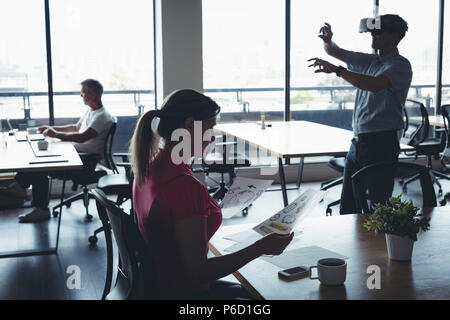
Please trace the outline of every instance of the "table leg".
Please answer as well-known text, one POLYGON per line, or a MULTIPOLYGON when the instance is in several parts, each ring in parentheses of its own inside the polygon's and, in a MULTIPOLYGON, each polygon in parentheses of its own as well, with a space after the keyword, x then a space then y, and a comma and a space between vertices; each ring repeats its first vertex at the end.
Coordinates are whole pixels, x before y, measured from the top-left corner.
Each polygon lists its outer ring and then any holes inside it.
POLYGON ((298 169, 297 181, 296 184, 299 189, 301 184, 303 171, 304 162, 304 158, 302 158, 304 157, 300 158, 300 161, 298 169))
POLYGON ((64 200, 65 187, 65 183, 66 181, 64 178, 63 183, 61 198, 61 206, 58 219, 57 234, 56 243, 55 247, 50 248, 42 250, 43 249, 36 249, 22 250, 6 252, 1 252, 0 254, 0 258, 22 257, 29 256, 44 255, 57 253, 57 248, 58 248, 60 228, 62 211, 63 206, 62 204, 64 200))
POLYGON ((287 191, 286 188, 285 176, 283 164, 283 160, 282 158, 278 158, 279 166, 279 174, 281 187, 283 198, 283 203, 285 207, 288 205, 287 191))

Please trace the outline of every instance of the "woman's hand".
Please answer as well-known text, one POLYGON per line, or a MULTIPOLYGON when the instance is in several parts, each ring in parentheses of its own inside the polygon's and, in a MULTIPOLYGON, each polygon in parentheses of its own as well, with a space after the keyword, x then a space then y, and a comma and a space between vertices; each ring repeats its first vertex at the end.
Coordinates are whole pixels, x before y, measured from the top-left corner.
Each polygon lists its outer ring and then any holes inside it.
POLYGON ((332 40, 333 34, 331 30, 331 26, 327 23, 325 23, 325 26, 321 27, 319 37, 326 43, 330 43, 332 40))
POLYGON ((272 233, 267 235, 261 239, 255 242, 255 245, 258 249, 261 254, 272 255, 278 255, 282 253, 287 246, 291 241, 293 239, 294 233, 290 233, 289 235, 281 235, 276 233, 272 233))

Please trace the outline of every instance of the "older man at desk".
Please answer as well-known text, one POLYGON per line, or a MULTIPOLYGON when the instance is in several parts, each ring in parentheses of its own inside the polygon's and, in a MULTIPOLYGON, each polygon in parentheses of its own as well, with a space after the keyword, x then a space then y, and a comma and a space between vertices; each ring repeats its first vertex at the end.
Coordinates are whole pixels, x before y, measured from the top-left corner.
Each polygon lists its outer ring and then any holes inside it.
MULTIPOLYGON (((81 82, 81 96, 84 102, 89 108, 77 123, 61 126, 43 126, 37 129, 46 136, 59 139, 63 141, 70 141, 74 142, 75 149, 79 152, 91 154, 99 154, 98 150, 102 150, 109 130, 112 124, 111 114, 104 108, 101 99, 103 88, 98 80, 88 79, 81 82)), ((15 177, 16 182, 11 185, 11 188, 16 189, 18 193, 23 193, 25 188, 32 186, 32 196, 31 205, 35 207, 31 212, 25 215, 19 216, 19 222, 34 222, 50 219, 49 202, 49 176, 54 176, 54 172, 32 172, 30 173, 17 173, 15 177)), ((86 160, 82 158, 84 165, 86 160)))

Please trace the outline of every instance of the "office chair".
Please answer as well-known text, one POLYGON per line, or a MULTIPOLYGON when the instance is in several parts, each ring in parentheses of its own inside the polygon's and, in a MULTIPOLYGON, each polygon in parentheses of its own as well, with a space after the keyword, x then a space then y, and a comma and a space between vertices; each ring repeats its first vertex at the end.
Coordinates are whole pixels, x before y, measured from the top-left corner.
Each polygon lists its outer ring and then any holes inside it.
POLYGON ((99 216, 105 228, 106 240, 110 242, 107 246, 107 277, 102 297, 102 300, 122 300, 145 299, 157 299, 157 278, 155 265, 149 249, 132 217, 126 213, 113 202, 106 198, 105 193, 97 188, 91 191, 95 199, 99 216), (119 264, 117 268, 117 277, 114 287, 110 292, 112 277, 113 262, 111 229, 115 240, 119 255, 119 264), (106 224, 109 222, 111 230, 106 224))
MULTIPOLYGON (((422 193, 422 208, 436 207, 437 203, 434 189, 432 179, 429 173, 429 168, 424 166, 410 163, 398 162, 384 162, 382 163, 372 164, 361 169, 352 175, 352 181, 354 197, 358 213, 370 213, 372 207, 375 203, 380 202, 379 199, 373 199, 370 191, 374 184, 374 177, 384 184, 383 188, 391 188, 394 183, 391 179, 398 175, 398 171, 418 172, 422 193)), ((385 201, 393 194, 389 194, 385 201)))
MULTIPOLYGON (((132 197, 132 186, 133 178, 131 168, 131 163, 128 161, 129 153, 116 153, 112 156, 122 157, 122 162, 114 163, 113 159, 111 159, 113 166, 114 166, 113 173, 101 177, 98 181, 97 188, 101 190, 108 195, 117 195, 117 198, 115 202, 116 205, 121 206, 126 201, 131 199, 131 204, 130 215, 133 215, 134 211, 132 197), (117 167, 125 167, 125 172, 122 173, 118 171, 117 167)), ((105 230, 103 225, 94 231, 93 235, 88 238, 91 247, 95 246, 98 240, 97 234, 105 230)))
MULTIPOLYGON (((441 163, 444 168, 449 169, 450 169, 450 164, 448 159, 450 156, 450 131, 449 127, 450 121, 450 104, 446 104, 441 106, 441 110, 443 118, 444 126, 444 131, 447 136, 447 144, 445 148, 441 159, 441 163)), ((440 203, 442 206, 446 205, 448 197, 449 199, 450 197, 450 193, 446 193, 440 203)))
MULTIPOLYGON (((329 160, 328 165, 328 166, 337 171, 343 174, 345 165, 345 157, 334 157, 329 160)), ((334 178, 326 181, 321 184, 321 186, 320 190, 323 191, 328 190, 328 189, 343 183, 343 177, 337 177, 339 178, 334 178)), ((332 202, 327 205, 326 214, 326 216, 330 216, 332 215, 332 211, 331 207, 332 207, 340 203, 340 199, 337 200, 332 202)))
POLYGON ((225 136, 223 136, 223 142, 215 144, 214 152, 208 153, 205 160, 201 159, 201 165, 198 169, 194 167, 195 159, 191 163, 191 169, 194 173, 203 172, 207 177, 211 173, 218 173, 221 175, 221 179, 218 183, 218 187, 210 188, 208 189, 214 199, 218 200, 222 200, 229 188, 233 181, 236 176, 235 172, 236 168, 247 167, 251 165, 250 161, 244 154, 237 152, 234 148, 238 143, 234 141, 227 142, 225 136), (228 185, 225 182, 225 174, 229 174, 229 180, 228 185), (217 152, 217 148, 222 148, 222 152, 217 152))
POLYGON ((58 214, 57 209, 61 209, 62 204, 69 208, 73 202, 82 199, 86 212, 86 220, 91 221, 93 216, 88 212, 89 203, 89 199, 93 197, 90 195, 88 185, 98 182, 99 179, 107 174, 107 172, 102 166, 108 169, 118 171, 112 159, 111 151, 114 137, 117 125, 117 117, 112 117, 112 124, 105 141, 103 151, 103 155, 82 153, 79 154, 83 162, 83 169, 81 170, 67 172, 62 175, 53 175, 57 178, 66 180, 72 180, 73 184, 72 189, 75 192, 80 184, 82 188, 82 191, 66 199, 60 204, 54 206, 52 211, 55 218, 58 214))
MULTIPOLYGON (((427 159, 427 164, 428 172, 434 184, 438 186, 439 190, 438 193, 440 197, 442 194, 442 187, 436 177, 447 179, 450 179, 450 178, 443 174, 432 169, 432 157, 441 153, 445 149, 447 137, 445 133, 442 134, 440 138, 428 138, 430 126, 427 111, 423 103, 408 99, 409 107, 405 105, 405 109, 408 120, 408 127, 404 135, 406 140, 401 140, 414 147, 414 154, 416 157, 420 155, 425 155, 427 159), (415 125, 411 120, 410 122, 411 117, 416 117, 420 112, 421 122, 415 125)), ((420 177, 419 172, 411 176, 413 177, 399 179, 399 182, 403 189, 403 193, 407 193, 407 185, 420 177)))

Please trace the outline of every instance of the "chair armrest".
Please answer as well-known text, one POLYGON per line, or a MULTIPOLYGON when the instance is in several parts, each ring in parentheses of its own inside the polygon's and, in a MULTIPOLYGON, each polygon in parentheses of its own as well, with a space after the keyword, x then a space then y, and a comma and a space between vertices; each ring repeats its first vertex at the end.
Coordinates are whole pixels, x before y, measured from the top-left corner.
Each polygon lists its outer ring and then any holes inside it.
POLYGON ((126 168, 131 167, 131 163, 129 162, 118 162, 117 161, 116 166, 120 167, 124 167, 126 168))
POLYGON ((114 153, 113 152, 112 157, 121 157, 123 162, 127 162, 129 158, 132 155, 129 153, 114 153))

